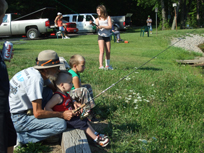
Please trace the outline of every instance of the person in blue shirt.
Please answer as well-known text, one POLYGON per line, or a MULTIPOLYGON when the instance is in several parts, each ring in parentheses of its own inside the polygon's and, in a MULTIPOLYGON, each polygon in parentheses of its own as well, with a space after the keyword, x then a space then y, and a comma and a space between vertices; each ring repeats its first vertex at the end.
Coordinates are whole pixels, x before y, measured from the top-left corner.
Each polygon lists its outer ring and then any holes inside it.
POLYGON ((115 36, 116 34, 117 40, 116 42, 119 43, 121 41, 123 41, 120 36, 120 32, 115 30, 113 23, 112 26, 111 32, 114 33, 115 36))

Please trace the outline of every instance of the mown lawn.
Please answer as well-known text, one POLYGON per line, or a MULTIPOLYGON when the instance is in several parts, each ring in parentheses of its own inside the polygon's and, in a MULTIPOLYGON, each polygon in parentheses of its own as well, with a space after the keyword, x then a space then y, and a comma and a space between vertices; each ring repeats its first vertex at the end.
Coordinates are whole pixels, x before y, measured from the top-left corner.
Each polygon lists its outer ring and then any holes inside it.
MULTIPOLYGON (((200 56, 200 54, 190 53, 182 49, 174 47, 170 48, 119 83, 95 100, 98 105, 95 109, 101 119, 106 119, 109 123, 108 127, 104 132, 111 137, 111 143, 107 149, 108 152, 117 153, 148 152, 157 152, 161 153, 168 152, 187 152, 191 153, 199 152, 203 152, 204 146, 204 89, 203 69, 197 68, 186 65, 180 65, 175 62, 176 59, 192 59, 196 56, 200 56)), ((115 69, 111 71, 98 70, 98 59, 99 51, 97 41, 97 35, 82 35, 77 37, 73 37, 69 40, 55 39, 50 39, 27 41, 23 44, 14 44, 15 54, 14 58, 11 63, 7 63, 10 78, 19 71, 25 68, 35 65, 35 59, 40 51, 49 49, 54 50, 68 61, 71 56, 75 54, 82 54, 86 59, 86 71, 81 75, 82 82, 91 84, 95 95, 98 94, 120 79, 125 76, 150 59, 165 49, 170 46, 170 38, 175 37, 181 37, 188 33, 200 34, 204 32, 204 29, 198 29, 194 31, 192 30, 164 31, 158 31, 158 36, 154 33, 148 37, 140 37, 139 31, 122 33, 121 38, 130 42, 128 44, 122 43, 112 43, 111 54, 111 64, 115 69)))

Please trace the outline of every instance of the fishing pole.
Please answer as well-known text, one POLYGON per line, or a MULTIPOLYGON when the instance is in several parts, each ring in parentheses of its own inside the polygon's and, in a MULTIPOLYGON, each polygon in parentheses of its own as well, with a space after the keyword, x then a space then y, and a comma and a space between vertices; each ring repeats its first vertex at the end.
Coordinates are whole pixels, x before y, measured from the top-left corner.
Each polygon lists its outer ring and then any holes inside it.
MULTIPOLYGON (((136 70, 134 70, 122 78, 118 80, 118 81, 114 83, 110 86, 94 97, 93 100, 97 98, 101 95, 107 91, 111 88, 113 87, 120 82, 133 73, 137 70, 139 69, 151 61, 164 52, 170 48, 174 45, 178 43, 180 41, 182 41, 180 40, 186 37, 184 35, 184 37, 179 39, 179 40, 172 44, 168 47, 153 57, 146 62, 144 63, 140 66, 136 68, 134 69, 136 70)), ((78 13, 65 5, 60 2, 56 0, 54 0, 63 6, 76 13, 76 14, 80 14, 78 13)), ((92 23, 92 25, 97 26, 96 24, 92 23)), ((95 107, 101 103, 100 101, 95 107)), ((196 29, 191 32, 190 33, 194 32, 196 29)), ((86 105, 83 105, 84 108, 86 105)), ((87 104, 90 103, 89 101, 87 104)))

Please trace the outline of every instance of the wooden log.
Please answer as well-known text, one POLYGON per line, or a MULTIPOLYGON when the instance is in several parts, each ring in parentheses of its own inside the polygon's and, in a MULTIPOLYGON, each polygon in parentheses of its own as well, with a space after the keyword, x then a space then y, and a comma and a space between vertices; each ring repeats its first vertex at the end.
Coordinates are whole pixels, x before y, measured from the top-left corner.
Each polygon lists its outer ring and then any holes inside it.
POLYGON ((186 64, 191 64, 204 63, 204 60, 176 60, 176 62, 186 64))
POLYGON ((91 152, 88 142, 87 138, 83 130, 76 129, 72 129, 68 128, 65 132, 62 133, 62 142, 61 140, 62 153, 91 153, 91 152))

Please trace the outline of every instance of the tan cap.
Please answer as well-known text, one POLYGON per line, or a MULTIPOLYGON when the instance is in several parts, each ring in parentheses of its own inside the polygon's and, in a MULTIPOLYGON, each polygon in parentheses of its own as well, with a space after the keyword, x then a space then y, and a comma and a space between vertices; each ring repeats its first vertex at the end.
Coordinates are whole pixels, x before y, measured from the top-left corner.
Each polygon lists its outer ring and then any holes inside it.
POLYGON ((43 50, 45 51, 41 51, 39 54, 37 59, 36 60, 36 66, 33 67, 36 69, 44 69, 48 68, 57 67, 61 66, 63 64, 60 64, 59 58, 56 52, 52 50, 43 50))

